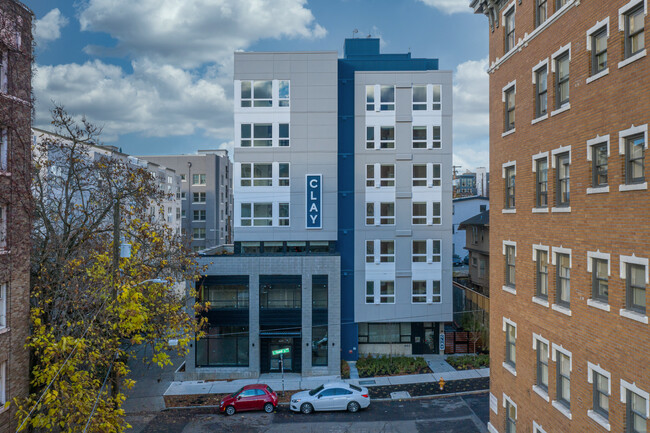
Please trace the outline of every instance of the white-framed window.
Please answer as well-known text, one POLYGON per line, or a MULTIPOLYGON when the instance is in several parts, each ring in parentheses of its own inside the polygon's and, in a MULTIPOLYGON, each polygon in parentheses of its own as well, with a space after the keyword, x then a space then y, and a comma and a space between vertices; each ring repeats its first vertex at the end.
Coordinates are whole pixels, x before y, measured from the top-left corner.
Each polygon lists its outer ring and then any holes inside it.
POLYGON ((437 225, 441 224, 441 202, 418 202, 412 202, 412 225, 437 225))
POLYGON ((441 186, 441 164, 435 163, 428 163, 426 164, 413 164, 412 169, 412 187, 434 187, 441 186))
POLYGON ((289 163, 285 163, 279 162, 281 163, 278 163, 279 172, 278 177, 278 186, 290 186, 290 180, 289 163))
POLYGON ((7 249, 7 243, 8 211, 8 206, 0 204, 0 249, 7 249))
POLYGON ((515 287, 516 289, 516 274, 515 270, 516 258, 516 242, 504 240, 502 246, 504 258, 505 267, 504 271, 505 275, 504 280, 504 285, 503 289, 511 293, 516 294, 515 287))
POLYGON ((535 120, 542 120, 548 116, 548 59, 544 59, 532 68, 532 80, 535 90, 535 120))
POLYGON ((532 389, 539 395, 547 401, 549 401, 548 391, 549 385, 549 341, 540 335, 533 333, 533 348, 536 352, 536 373, 535 384, 532 389))
POLYGON ((366 263, 394 263, 395 259, 395 244, 394 240, 366 240, 366 263))
POLYGON ((608 49, 609 27, 609 17, 607 17, 593 25, 586 33, 586 48, 590 53, 590 76, 587 80, 588 83, 602 76, 607 74, 609 70, 608 65, 608 49))
POLYGON ((271 147, 273 142, 273 124, 269 123, 258 123, 254 124, 244 123, 240 125, 240 147, 271 147))
POLYGON ((366 111, 395 111, 395 85, 366 85, 366 111))
POLYGON ((572 262, 571 249, 559 247, 552 247, 552 263, 556 268, 556 295, 555 304, 553 304, 553 309, 562 312, 566 312, 570 310, 571 287, 571 274, 572 262))
POLYGON ((395 149, 395 126, 366 126, 366 149, 395 149))
POLYGON ((242 80, 240 83, 240 106, 243 108, 260 108, 283 107, 289 107, 290 95, 290 80, 242 80))
POLYGON ((644 171, 645 163, 645 151, 647 150, 648 136, 648 124, 643 124, 637 126, 633 125, 629 128, 619 132, 619 154, 625 157, 624 174, 624 185, 619 185, 619 190, 623 191, 628 190, 647 189, 647 184, 644 171))
POLYGON ((395 304, 395 296, 394 281, 390 280, 370 280, 366 282, 366 304, 395 304))
POLYGON ((290 226, 289 206, 290 208, 289 203, 279 203, 278 206, 278 225, 281 226, 290 226))
POLYGON ((413 102, 412 109, 414 111, 423 111, 427 110, 427 85, 414 85, 412 88, 412 104, 413 102))
POLYGON ((412 148, 417 149, 441 149, 441 127, 438 125, 431 125, 427 126, 423 125, 414 125, 412 128, 412 148))
POLYGON ((516 371, 516 351, 517 329, 517 324, 509 319, 503 317, 503 330, 505 334, 505 345, 504 366, 510 371, 516 371))
POLYGON ((428 239, 424 240, 412 240, 412 263, 439 263, 441 260, 441 241, 436 239, 428 239))
POLYGON ((279 131, 278 142, 279 147, 286 147, 290 146, 290 128, 289 123, 280 123, 278 126, 279 131))
POLYGON ((503 406, 505 409, 505 433, 516 433, 517 415, 517 405, 503 392, 503 406))
POLYGON ((395 164, 368 164, 366 167, 366 187, 373 187, 382 188, 391 187, 395 187, 395 164), (375 177, 379 174, 379 178, 375 177))
POLYGON ((241 211, 240 220, 241 226, 271 226, 273 218, 273 203, 241 203, 241 211))
POLYGON ((427 148, 427 126, 412 126, 412 148, 427 148))
POLYGON ((597 251, 598 252, 587 251, 587 271, 592 274, 591 297, 587 304, 590 305, 595 301, 605 304, 608 304, 609 300, 609 278, 611 275, 611 271, 610 254, 597 251))
POLYGON ((366 225, 395 225, 395 202, 366 202, 366 225))
MULTIPOLYGON (((647 12, 647 2, 643 0, 632 0, 619 9, 619 31, 624 32, 623 36, 624 42, 624 59, 632 61, 645 55, 644 30, 644 19, 647 12)), ((619 63, 619 67, 625 66, 628 62, 624 61, 619 63)))
POLYGON ((555 170, 555 188, 556 192, 555 197, 555 206, 551 211, 562 211, 570 209, 570 179, 571 157, 571 146, 564 146, 551 151, 552 159, 552 166, 555 170))
POLYGON ((193 210, 193 221, 202 222, 206 221, 206 210, 193 210))
POLYGON ((278 107, 289 107, 290 95, 290 82, 287 80, 278 80, 278 107))
POLYGON ((206 203, 206 193, 204 192, 193 192, 193 199, 192 201, 193 203, 202 204, 206 203))
POLYGON ((186 176, 186 174, 180 174, 180 178, 181 182, 185 182, 187 181, 186 176))
POLYGON ((631 318, 635 318, 647 324, 648 323, 647 310, 647 292, 646 287, 649 282, 649 262, 648 258, 642 258, 634 255, 630 256, 620 255, 620 278, 625 281, 625 308, 621 310, 621 315, 631 318))
POLYGON ((192 177, 192 185, 197 186, 201 186, 206 185, 206 174, 193 174, 192 177))
POLYGON ((433 111, 437 111, 441 110, 441 85, 438 85, 435 84, 431 85, 431 96, 432 94, 431 101, 432 101, 431 108, 433 111))
POLYGON ((533 421, 533 433, 547 433, 546 430, 543 429, 542 425, 539 424, 535 421, 533 421))
POLYGON ((611 373, 605 370, 599 365, 588 362, 588 372, 587 379, 589 384, 592 384, 592 409, 588 410, 588 416, 608 430, 609 430, 609 400, 611 396, 611 373))
POLYGON ((571 43, 562 47, 554 53, 552 55, 552 68, 555 75, 554 83, 555 95, 555 102, 554 106, 556 111, 562 108, 568 108, 569 100, 570 82, 569 84, 570 75, 571 43))
POLYGON ((437 111, 441 110, 441 85, 437 84, 429 84, 425 85, 414 85, 412 89, 412 106, 413 112, 422 111, 437 111))
POLYGON ((516 203, 515 198, 515 188, 516 166, 516 161, 510 161, 502 164, 502 177, 504 180, 504 212, 511 212, 515 210, 516 203))
POLYGON ((8 148, 9 144, 8 139, 8 129, 0 127, 0 171, 4 172, 8 171, 8 148))
POLYGON ((646 433, 648 419, 650 418, 650 397, 649 393, 639 388, 635 382, 631 383, 621 379, 620 384, 620 396, 621 402, 625 404, 626 409, 625 416, 625 433, 646 433))
POLYGON ((428 304, 441 302, 441 291, 440 280, 413 279, 412 282, 412 303, 428 303, 428 304))
POLYGON ((513 1, 503 10, 502 15, 502 24, 504 27, 504 52, 506 53, 513 49, 516 45, 515 28, 515 2, 513 1))
POLYGON ((516 86, 516 80, 512 82, 507 84, 502 90, 502 100, 504 103, 504 133, 515 129, 515 108, 516 86))
POLYGON ((8 297, 8 283, 1 283, 0 286, 0 329, 6 328, 7 326, 8 297))
POLYGON ((196 240, 205 240, 206 230, 203 226, 203 228, 199 228, 195 227, 194 229, 193 227, 193 239, 196 240))
POLYGON ((591 188, 587 188, 587 193, 608 192, 608 162, 610 155, 610 135, 605 135, 603 136, 597 136, 593 139, 587 140, 587 160, 591 161, 592 177, 591 188))
POLYGON ((290 163, 240 163, 240 185, 243 187, 267 187, 275 185, 280 187, 289 186, 290 182, 290 163))
POLYGON ((572 353, 560 346, 553 343, 552 346, 553 350, 552 355, 552 359, 556 364, 556 399, 552 401, 552 405, 566 416, 571 418, 570 406, 571 398, 571 393, 570 389, 572 365, 572 353))

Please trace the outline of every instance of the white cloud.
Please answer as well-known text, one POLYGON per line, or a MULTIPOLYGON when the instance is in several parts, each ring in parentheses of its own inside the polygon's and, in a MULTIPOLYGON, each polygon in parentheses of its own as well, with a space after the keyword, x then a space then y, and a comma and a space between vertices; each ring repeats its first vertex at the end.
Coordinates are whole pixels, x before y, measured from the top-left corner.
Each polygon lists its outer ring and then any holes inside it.
POLYGON ((489 118, 489 80, 487 72, 488 58, 476 61, 472 60, 459 64, 454 75, 454 84, 453 88, 454 96, 454 165, 461 165, 465 168, 473 169, 477 166, 488 166, 489 118))
POLYGON ((35 21, 35 25, 34 36, 38 44, 42 45, 50 41, 53 41, 61 37, 61 28, 65 27, 68 23, 68 19, 62 15, 59 9, 55 7, 42 18, 35 21))
POLYGON ((459 13, 469 13, 474 11, 469 7, 469 0, 419 0, 427 5, 435 8, 443 12, 448 14, 459 13))
POLYGON ((115 48, 89 46, 85 49, 87 53, 99 55, 110 54, 127 54, 134 58, 146 57, 154 61, 190 68, 207 63, 222 63, 232 56, 233 51, 246 48, 259 39, 287 37, 318 38, 326 35, 326 30, 315 22, 312 12, 306 8, 306 0, 137 0, 89 0, 84 5, 79 16, 82 30, 108 33, 119 42, 115 48))
POLYGON ((38 102, 36 115, 35 126, 48 128, 52 101, 63 104, 70 113, 85 114, 89 120, 104 127, 102 138, 106 141, 115 141, 120 134, 135 133, 155 137, 186 135, 201 132, 215 136, 232 136, 232 101, 227 98, 226 93, 216 78, 208 76, 201 77, 170 65, 158 65, 146 60, 132 62, 133 74, 126 74, 122 68, 96 60, 82 64, 69 64, 53 66, 37 66, 33 81, 33 89, 38 102))

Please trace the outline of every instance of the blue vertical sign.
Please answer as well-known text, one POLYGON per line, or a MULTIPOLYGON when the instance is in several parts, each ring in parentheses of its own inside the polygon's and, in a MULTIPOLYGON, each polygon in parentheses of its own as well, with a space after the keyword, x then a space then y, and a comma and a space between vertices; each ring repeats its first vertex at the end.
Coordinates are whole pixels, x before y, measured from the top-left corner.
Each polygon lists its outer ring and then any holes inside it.
POLYGON ((306 192, 307 196, 306 199, 306 229, 322 229, 322 175, 318 174, 319 175, 306 175, 306 192))

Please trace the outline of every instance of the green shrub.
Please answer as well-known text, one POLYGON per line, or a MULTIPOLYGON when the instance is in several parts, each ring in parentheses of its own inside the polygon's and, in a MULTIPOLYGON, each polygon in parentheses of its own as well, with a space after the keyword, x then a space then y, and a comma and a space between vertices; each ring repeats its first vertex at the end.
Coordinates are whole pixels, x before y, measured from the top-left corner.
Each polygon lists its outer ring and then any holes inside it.
POLYGON ((341 378, 344 379, 349 379, 350 377, 350 367, 346 360, 341 360, 341 378))
POLYGON ((416 358, 404 356, 388 357, 373 357, 368 355, 360 357, 356 364, 357 369, 360 377, 388 376, 397 375, 415 374, 430 373, 431 371, 423 358, 419 357, 416 358))
POLYGON ((470 355, 455 356, 451 356, 447 357, 446 362, 453 366, 457 370, 464 370, 482 368, 489 367, 489 354, 481 354, 477 355, 469 354, 470 355))

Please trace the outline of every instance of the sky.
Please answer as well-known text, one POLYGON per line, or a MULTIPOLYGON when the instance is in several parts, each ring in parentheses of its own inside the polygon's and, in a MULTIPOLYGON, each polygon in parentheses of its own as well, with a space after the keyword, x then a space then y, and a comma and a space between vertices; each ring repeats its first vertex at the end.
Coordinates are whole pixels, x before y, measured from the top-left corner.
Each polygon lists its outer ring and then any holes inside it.
POLYGON ((102 143, 118 146, 128 154, 174 154, 193 153, 199 149, 225 148, 233 150, 233 51, 304 51, 337 50, 342 57, 344 38, 373 36, 380 38, 381 53, 411 53, 414 58, 439 58, 439 69, 454 71, 454 164, 470 170, 480 166, 488 167, 488 23, 485 15, 474 15, 467 0, 82 0, 22 0, 35 13, 35 59, 33 89, 36 100, 34 127, 50 129, 50 110, 54 103, 63 105, 69 113, 103 127, 102 143))

